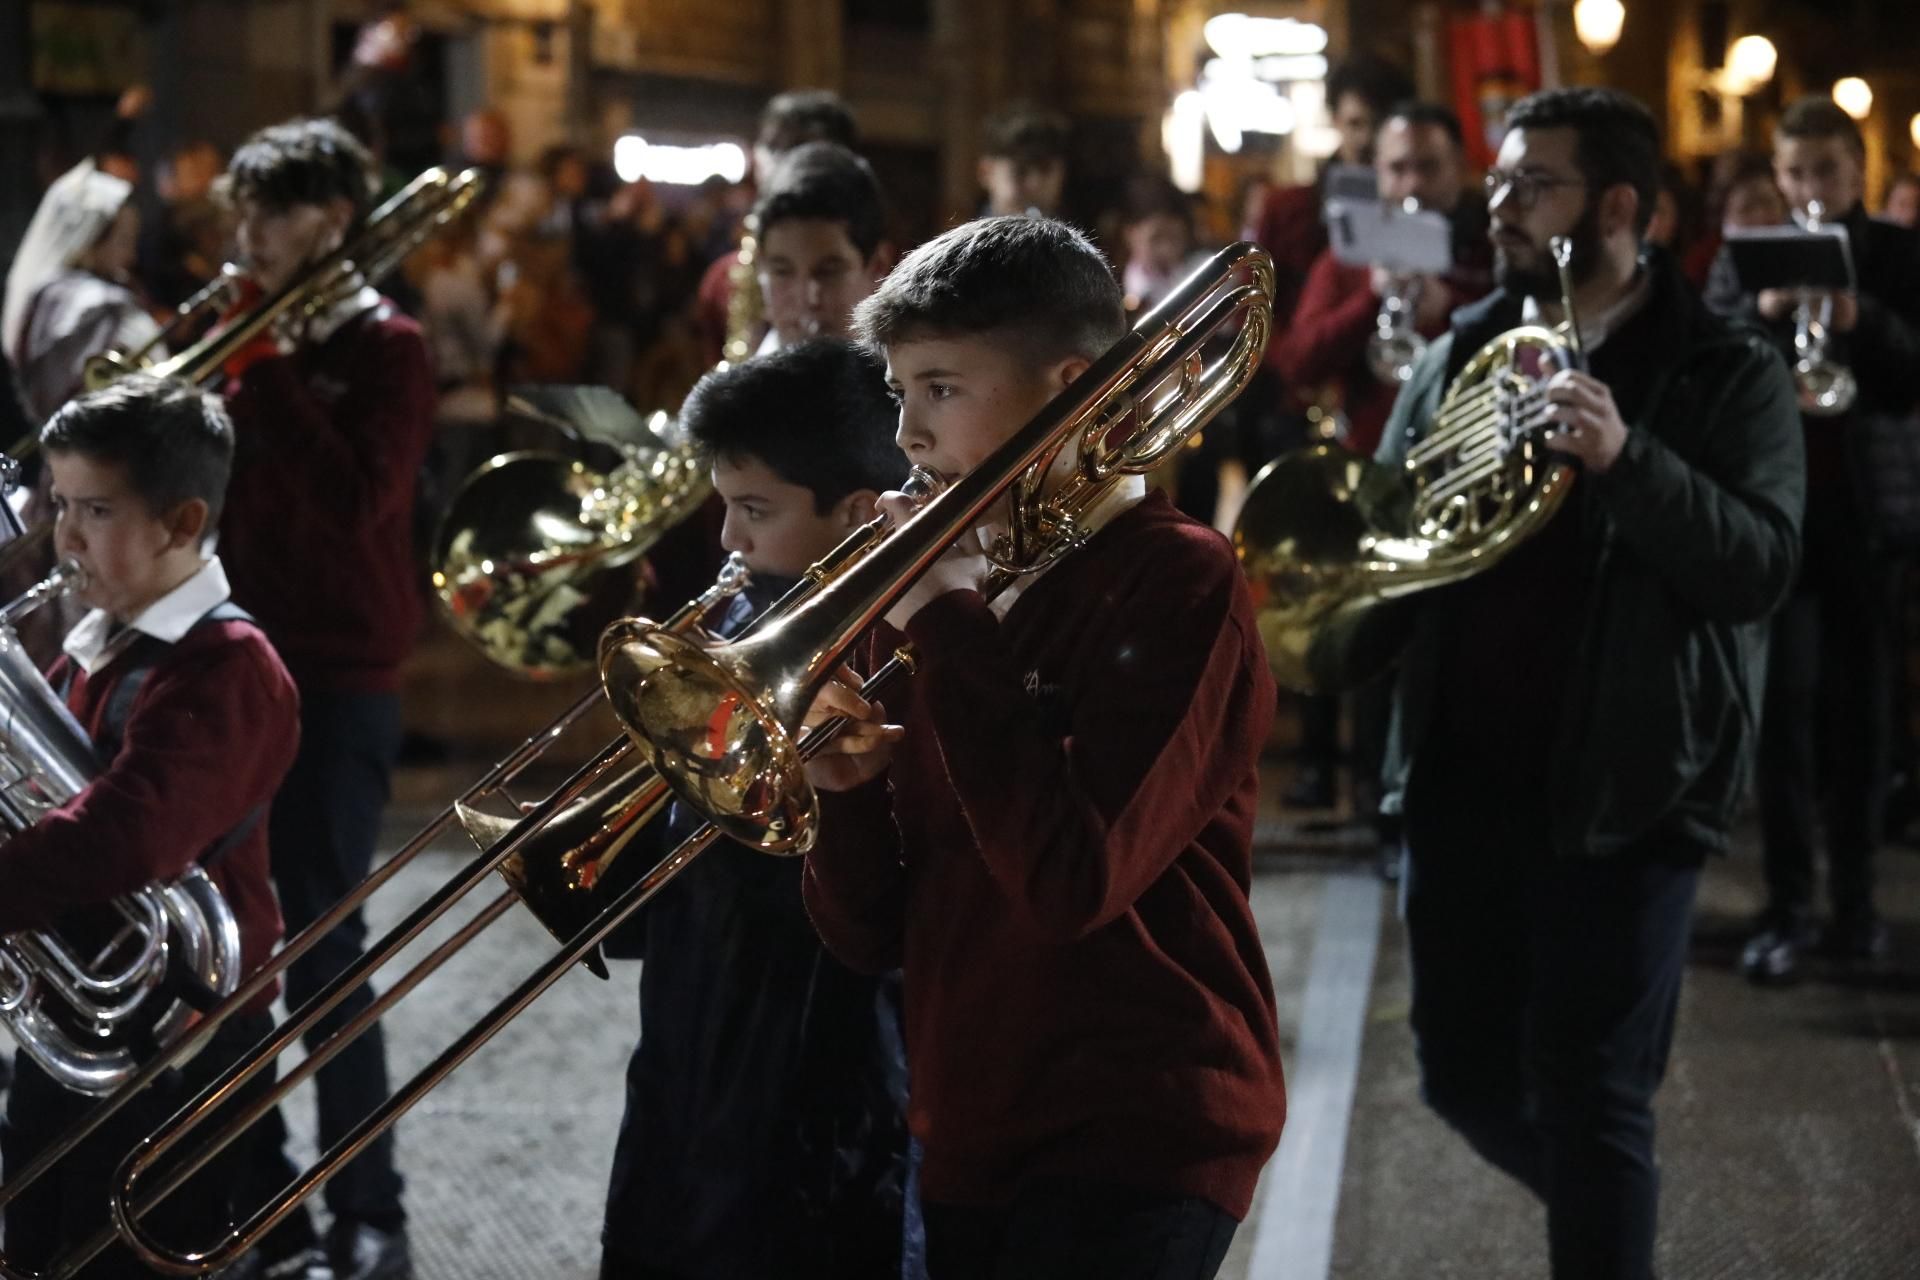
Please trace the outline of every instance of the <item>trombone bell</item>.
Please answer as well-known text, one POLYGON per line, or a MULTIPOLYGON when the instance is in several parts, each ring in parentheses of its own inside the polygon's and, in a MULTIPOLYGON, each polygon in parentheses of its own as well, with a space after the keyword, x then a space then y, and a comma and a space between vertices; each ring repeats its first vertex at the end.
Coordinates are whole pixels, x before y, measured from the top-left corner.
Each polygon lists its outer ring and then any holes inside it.
MULTIPOLYGON (((615 861, 641 829, 663 810, 671 794, 656 773, 642 766, 624 770, 608 783, 574 803, 520 843, 498 869, 521 902, 556 940, 566 943, 579 936, 608 904, 607 878, 615 861)), ((506 840, 526 819, 498 816, 459 800, 455 806, 460 823, 482 852, 506 840)), ((588 957, 587 967, 602 979, 609 977, 603 961, 596 952, 588 957)))
POLYGON ((604 693, 636 747, 688 803, 732 839, 770 854, 803 854, 813 845, 819 809, 797 744, 780 717, 790 712, 795 723, 806 707, 786 708, 780 694, 798 691, 804 680, 784 674, 789 663, 773 660, 782 675, 763 680, 741 655, 765 652, 784 630, 777 625, 752 640, 711 649, 647 621, 631 619, 614 624, 602 639, 600 660, 604 693))

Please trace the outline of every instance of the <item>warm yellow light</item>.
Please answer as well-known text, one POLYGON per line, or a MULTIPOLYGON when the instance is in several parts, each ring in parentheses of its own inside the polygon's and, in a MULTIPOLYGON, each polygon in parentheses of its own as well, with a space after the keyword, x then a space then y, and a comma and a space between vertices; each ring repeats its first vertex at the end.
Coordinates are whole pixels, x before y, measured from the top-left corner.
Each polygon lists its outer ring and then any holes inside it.
POLYGON ((1576 34, 1583 45, 1595 55, 1604 55, 1619 41, 1624 22, 1625 10, 1621 0, 1577 0, 1573 12, 1576 34))
POLYGON ((1779 56, 1775 47, 1765 36, 1748 35, 1738 38, 1728 49, 1725 65, 1726 81, 1740 94, 1750 93, 1773 78, 1779 56))
POLYGON ((1832 99, 1855 120, 1863 120, 1870 114, 1873 102, 1873 93, 1866 81, 1858 77, 1846 77, 1836 82, 1832 89, 1832 99))
POLYGON ((1920 114, 1916 114, 1910 121, 1910 135, 1916 148, 1920 148, 1920 114))

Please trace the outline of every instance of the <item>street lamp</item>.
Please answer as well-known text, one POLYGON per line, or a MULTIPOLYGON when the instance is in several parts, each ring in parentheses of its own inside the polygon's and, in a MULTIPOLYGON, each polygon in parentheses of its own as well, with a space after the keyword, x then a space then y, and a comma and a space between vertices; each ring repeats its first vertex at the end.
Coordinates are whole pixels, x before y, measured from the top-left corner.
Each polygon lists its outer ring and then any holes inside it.
POLYGON ((1584 46, 1596 56, 1604 55, 1618 42, 1624 22, 1625 10, 1621 0, 1576 0, 1573 11, 1576 35, 1584 46))
POLYGON ((1847 77, 1835 82, 1831 92, 1833 100, 1850 116, 1856 120, 1865 120, 1871 111, 1873 102, 1873 91, 1864 79, 1857 77, 1847 77))
POLYGON ((1772 79, 1777 66, 1777 50, 1770 40, 1761 35, 1746 35, 1734 41, 1727 51, 1724 70, 1724 80, 1729 90, 1741 96, 1751 93, 1772 79))

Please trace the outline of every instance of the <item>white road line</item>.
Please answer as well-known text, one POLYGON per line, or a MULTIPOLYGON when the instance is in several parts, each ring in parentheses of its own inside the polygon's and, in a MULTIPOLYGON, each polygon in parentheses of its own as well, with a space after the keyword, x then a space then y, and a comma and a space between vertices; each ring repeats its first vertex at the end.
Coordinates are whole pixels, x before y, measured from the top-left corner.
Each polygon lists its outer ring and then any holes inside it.
POLYGON ((1287 1076, 1288 1114, 1278 1150, 1267 1168, 1248 1280, 1325 1280, 1329 1273, 1344 1159, 1380 928, 1382 885, 1371 874, 1347 873, 1327 877, 1303 1004, 1299 1043, 1287 1076))

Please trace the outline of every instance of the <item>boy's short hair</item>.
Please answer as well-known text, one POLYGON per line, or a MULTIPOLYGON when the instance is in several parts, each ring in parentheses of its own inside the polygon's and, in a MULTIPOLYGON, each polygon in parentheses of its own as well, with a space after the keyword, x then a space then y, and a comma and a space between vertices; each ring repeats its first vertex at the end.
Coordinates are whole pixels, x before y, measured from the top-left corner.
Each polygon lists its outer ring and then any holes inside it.
POLYGON ((987 122, 982 150, 984 157, 1009 159, 1022 164, 1066 163, 1070 149, 1071 127, 1066 117, 1060 113, 1020 105, 995 116, 987 122))
POLYGON ((784 152, 807 142, 827 140, 852 149, 858 143, 858 129, 852 112, 837 94, 824 90, 798 90, 781 93, 770 99, 761 114, 756 144, 776 153, 784 152))
POLYGON ((812 491, 817 512, 823 512, 848 495, 867 488, 879 492, 899 487, 910 467, 895 440, 897 408, 886 387, 882 368, 870 353, 845 340, 821 337, 706 374, 689 393, 678 419, 705 460, 759 459, 784 481, 812 491))
POLYGON ((234 451, 234 427, 220 399, 181 381, 136 372, 65 404, 43 427, 39 440, 48 453, 77 453, 92 461, 121 463, 131 484, 157 518, 196 497, 209 507, 208 533, 216 526, 222 509, 234 451))
POLYGON ((884 235, 884 202, 879 183, 869 163, 845 147, 833 142, 808 142, 784 154, 754 210, 760 236, 782 221, 805 219, 844 222, 848 238, 865 260, 873 257, 884 235))
POLYGON ((1462 125, 1456 113, 1446 106, 1437 103, 1410 99, 1401 101, 1388 111, 1380 122, 1381 126, 1397 120, 1404 121, 1411 127, 1427 126, 1440 129, 1450 140, 1457 149, 1464 148, 1464 134, 1462 125))
POLYGON ((1796 100, 1784 110, 1776 128, 1775 139, 1815 140, 1833 138, 1841 139, 1857 157, 1865 158, 1865 148, 1863 136, 1856 121, 1828 96, 1810 95, 1796 100))
POLYGON ((371 209, 380 186, 376 169, 368 149, 341 124, 330 118, 307 118, 270 126, 253 134, 235 151, 225 179, 225 189, 232 200, 252 200, 276 211, 304 204, 325 204, 342 197, 353 205, 353 223, 357 225, 371 209))
POLYGON ((1661 179, 1661 160, 1658 130, 1650 111, 1636 99, 1612 88, 1572 87, 1538 91, 1512 106, 1505 120, 1506 130, 1570 128, 1577 134, 1576 163, 1589 186, 1589 200, 1596 200, 1607 188, 1624 183, 1632 186, 1638 198, 1634 231, 1643 234, 1653 215, 1661 179))
POLYGON ((928 338, 988 336, 1006 339, 1041 365, 1072 356, 1097 359, 1127 331, 1123 295, 1106 260, 1083 233, 1052 219, 1014 215, 981 219, 954 228, 912 251, 855 311, 854 332, 875 349, 928 338))

